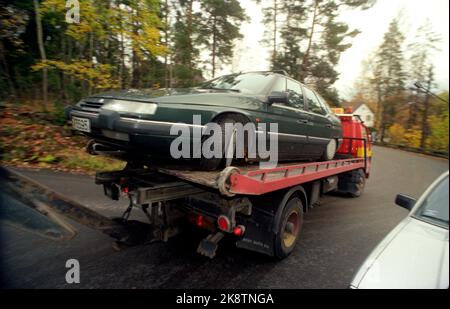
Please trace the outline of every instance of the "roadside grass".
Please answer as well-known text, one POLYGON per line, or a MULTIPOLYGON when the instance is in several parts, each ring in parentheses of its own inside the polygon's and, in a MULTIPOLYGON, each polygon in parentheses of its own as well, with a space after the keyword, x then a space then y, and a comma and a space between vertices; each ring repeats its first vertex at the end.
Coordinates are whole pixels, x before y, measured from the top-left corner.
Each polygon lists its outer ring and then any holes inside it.
POLYGON ((0 164, 25 168, 61 170, 60 171, 92 174, 98 171, 105 171, 124 168, 125 163, 111 158, 90 155, 85 152, 85 146, 87 142, 87 138, 73 131, 61 120, 60 115, 51 112, 45 113, 35 110, 27 104, 21 105, 3 105, 0 111, 0 164))
POLYGON ((64 167, 70 169, 79 169, 89 171, 107 171, 121 169, 125 168, 125 162, 106 157, 90 155, 83 150, 78 149, 75 151, 70 151, 64 150, 58 153, 59 157, 62 158, 62 162, 64 167))

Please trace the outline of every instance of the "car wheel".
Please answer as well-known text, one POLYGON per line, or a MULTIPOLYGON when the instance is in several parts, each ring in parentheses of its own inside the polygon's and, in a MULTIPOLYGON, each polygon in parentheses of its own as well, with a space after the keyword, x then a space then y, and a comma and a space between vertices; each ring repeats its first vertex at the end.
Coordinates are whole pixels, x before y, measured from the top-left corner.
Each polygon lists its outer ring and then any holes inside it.
POLYGON ((333 159, 337 151, 337 144, 336 139, 331 139, 327 145, 325 150, 323 154, 321 159, 325 161, 328 161, 333 159))
MULTIPOLYGON (((226 123, 230 123, 234 124, 242 121, 239 117, 239 116, 230 115, 222 118, 217 121, 217 124, 221 127, 222 131, 222 157, 220 158, 216 158, 214 157, 209 159, 207 158, 202 157, 200 161, 200 168, 201 170, 210 171, 216 170, 220 168, 223 161, 224 161, 225 157, 225 152, 226 148, 224 144, 225 138, 225 125, 226 123)), ((204 136, 204 139, 202 139, 202 146, 204 141, 205 140, 210 136, 204 136)), ((235 143, 235 141, 232 142, 235 143)))

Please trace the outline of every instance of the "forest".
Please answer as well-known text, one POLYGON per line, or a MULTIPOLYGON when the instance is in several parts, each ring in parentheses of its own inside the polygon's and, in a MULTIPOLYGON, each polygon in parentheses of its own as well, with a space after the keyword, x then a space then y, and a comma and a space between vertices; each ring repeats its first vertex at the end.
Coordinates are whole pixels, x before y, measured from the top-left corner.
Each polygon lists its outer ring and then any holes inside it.
MULTIPOLYGON (((152 88, 180 88, 191 87, 202 81, 216 77, 219 71, 230 64, 236 53, 236 43, 243 38, 242 25, 251 20, 240 0, 20 0, 10 1, 0 0, 0 101, 3 112, 0 139, 3 160, 46 163, 59 160, 57 155, 39 145, 28 145, 24 140, 34 143, 41 138, 33 135, 20 137, 19 132, 26 131, 36 122, 17 123, 20 115, 30 115, 47 125, 64 126, 63 108, 88 95, 111 89, 152 88)), ((255 2, 262 11, 265 34, 261 45, 268 50, 269 69, 286 71, 294 78, 315 88, 333 106, 364 102, 376 113, 375 129, 379 141, 418 149, 448 153, 448 92, 432 94, 435 88, 433 57, 442 39, 427 21, 416 32, 413 41, 407 41, 399 17, 393 20, 378 47, 363 63, 360 77, 353 86, 353 97, 344 101, 334 86, 340 75, 337 68, 341 55, 352 46, 352 39, 360 33, 340 19, 339 15, 342 10, 371 10, 376 0, 244 0, 255 2), (418 83, 423 86, 422 91, 413 85, 418 83)))

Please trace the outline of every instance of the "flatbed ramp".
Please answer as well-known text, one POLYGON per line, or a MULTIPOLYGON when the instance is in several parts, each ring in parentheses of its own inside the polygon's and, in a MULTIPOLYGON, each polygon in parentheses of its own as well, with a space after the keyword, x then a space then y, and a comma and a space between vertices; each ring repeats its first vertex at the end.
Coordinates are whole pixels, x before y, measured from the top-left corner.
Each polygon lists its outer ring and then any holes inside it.
POLYGON ((284 163, 275 168, 269 169, 259 169, 257 165, 252 166, 228 167, 220 171, 200 171, 184 169, 170 168, 156 168, 157 171, 163 174, 169 175, 185 181, 218 190, 225 196, 232 196, 240 194, 245 195, 261 195, 267 193, 335 175, 357 169, 364 169, 367 173, 368 169, 367 162, 364 158, 347 159, 330 161, 306 163, 284 163))

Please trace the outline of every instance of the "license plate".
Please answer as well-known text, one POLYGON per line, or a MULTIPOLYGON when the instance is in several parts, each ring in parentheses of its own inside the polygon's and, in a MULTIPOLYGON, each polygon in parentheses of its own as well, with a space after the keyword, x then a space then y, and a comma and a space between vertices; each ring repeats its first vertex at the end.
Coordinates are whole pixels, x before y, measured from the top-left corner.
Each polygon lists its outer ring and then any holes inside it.
POLYGON ((72 117, 72 125, 74 129, 84 132, 85 132, 91 133, 90 120, 85 118, 72 117))

